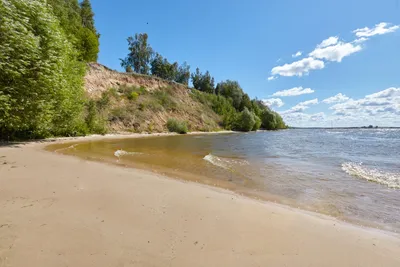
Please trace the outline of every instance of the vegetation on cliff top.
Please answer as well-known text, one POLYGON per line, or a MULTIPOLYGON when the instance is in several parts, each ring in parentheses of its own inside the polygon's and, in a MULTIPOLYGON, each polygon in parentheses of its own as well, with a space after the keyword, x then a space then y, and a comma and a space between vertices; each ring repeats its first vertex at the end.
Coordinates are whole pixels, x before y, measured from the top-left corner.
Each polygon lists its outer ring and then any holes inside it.
MULTIPOLYGON (((188 86, 191 79, 194 89, 190 95, 191 100, 177 101, 178 92, 174 91, 176 85, 151 92, 144 88, 111 88, 99 99, 89 99, 84 90, 85 63, 97 61, 99 49, 99 34, 95 27, 93 11, 89 0, 42 0, 27 1, 23 0, 1 0, 0 8, 0 139, 19 139, 82 135, 90 133, 106 133, 112 124, 119 123, 138 131, 162 131, 168 128, 166 114, 177 115, 185 118, 187 128, 208 131, 222 128, 246 131, 255 130, 261 127, 268 129, 277 129, 286 127, 280 116, 257 100, 251 100, 243 91, 237 82, 231 81, 220 82, 215 86, 214 79, 207 70, 204 74, 198 69, 192 74, 188 64, 171 63, 149 46, 147 34, 137 34, 133 37, 128 38, 129 53, 122 63, 127 72, 133 72, 150 75, 188 86), (158 124, 164 121, 162 126, 154 124, 155 116, 142 116, 146 113, 160 114, 163 112, 158 124)), ((179 91, 180 97, 186 95, 179 91)))

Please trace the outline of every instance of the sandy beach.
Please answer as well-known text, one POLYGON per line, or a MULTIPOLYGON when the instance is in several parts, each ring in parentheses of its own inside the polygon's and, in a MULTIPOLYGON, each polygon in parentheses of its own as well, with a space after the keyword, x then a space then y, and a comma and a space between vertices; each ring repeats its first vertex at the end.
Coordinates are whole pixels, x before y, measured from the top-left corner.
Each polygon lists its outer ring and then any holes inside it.
POLYGON ((172 179, 147 171, 119 167, 61 155, 42 150, 47 143, 31 143, 18 145, 0 146, 0 267, 17 266, 45 267, 50 266, 246 266, 396 266, 400 266, 400 239, 398 235, 356 226, 325 216, 267 202, 258 201, 218 188, 172 179))

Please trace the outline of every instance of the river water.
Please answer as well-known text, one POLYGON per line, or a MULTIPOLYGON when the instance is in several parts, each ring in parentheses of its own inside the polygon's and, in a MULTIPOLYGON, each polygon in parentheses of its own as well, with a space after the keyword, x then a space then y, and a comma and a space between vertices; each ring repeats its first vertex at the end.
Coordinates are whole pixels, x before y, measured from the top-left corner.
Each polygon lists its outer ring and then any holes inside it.
POLYGON ((270 132, 169 136, 138 138, 132 138, 51 145, 47 148, 60 153, 78 156, 85 159, 98 160, 130 167, 147 169, 174 177, 222 187, 254 197, 278 202, 284 204, 329 215, 358 224, 396 232, 400 232, 400 129, 291 129, 282 131, 270 132))

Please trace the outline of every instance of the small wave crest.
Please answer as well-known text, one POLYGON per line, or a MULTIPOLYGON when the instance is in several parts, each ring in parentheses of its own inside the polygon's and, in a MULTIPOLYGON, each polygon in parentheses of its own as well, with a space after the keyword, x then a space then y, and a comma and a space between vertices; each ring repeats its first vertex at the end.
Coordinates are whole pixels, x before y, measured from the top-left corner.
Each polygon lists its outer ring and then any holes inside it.
POLYGON ((396 173, 386 172, 375 169, 369 168, 362 165, 362 163, 347 162, 342 164, 342 170, 343 170, 350 175, 358 177, 365 179, 369 181, 376 182, 387 186, 391 188, 395 188, 400 189, 400 174, 396 173))
POLYGON ((118 150, 114 152, 114 155, 119 158, 126 155, 139 155, 144 153, 136 152, 130 152, 123 150, 118 150))
POLYGON ((70 149, 75 149, 75 147, 79 144, 76 144, 66 147, 55 150, 54 152, 58 152, 70 149))
POLYGON ((245 160, 241 160, 225 158, 219 157, 211 154, 207 154, 203 159, 216 166, 226 169, 230 169, 236 166, 248 165, 249 163, 245 160))

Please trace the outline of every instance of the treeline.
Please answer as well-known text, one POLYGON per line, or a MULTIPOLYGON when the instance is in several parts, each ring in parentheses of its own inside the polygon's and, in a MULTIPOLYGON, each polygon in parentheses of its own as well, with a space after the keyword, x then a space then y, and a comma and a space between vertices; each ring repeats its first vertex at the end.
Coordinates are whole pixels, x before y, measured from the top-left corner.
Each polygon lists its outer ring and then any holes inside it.
POLYGON ((85 61, 96 61, 99 50, 99 36, 94 25, 94 15, 89 0, 85 0, 80 3, 76 0, 1 0, 0 5, 0 139, 10 139, 41 138, 51 136, 66 136, 90 133, 91 131, 86 122, 87 116, 86 100, 84 95, 83 80, 86 70, 85 61))
POLYGON ((210 107, 223 118, 222 126, 226 129, 230 129, 242 131, 248 131, 257 130, 260 128, 271 130, 288 128, 279 114, 271 110, 260 101, 256 99, 251 100, 249 96, 243 90, 237 81, 226 80, 215 85, 214 79, 208 71, 202 73, 198 67, 194 73, 190 73, 190 67, 185 61, 181 66, 176 62, 172 63, 158 53, 155 52, 148 42, 148 35, 145 33, 141 33, 127 39, 129 52, 126 58, 121 60, 121 65, 128 72, 134 72, 142 74, 156 76, 168 80, 183 84, 188 86, 190 78, 193 86, 197 91, 193 92, 193 96, 210 107))

